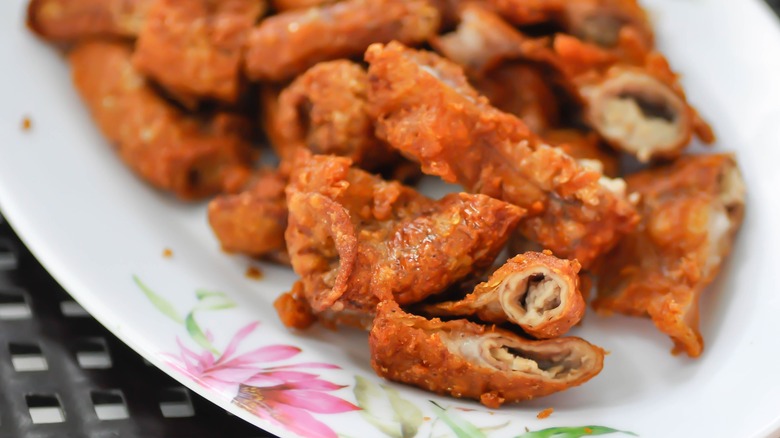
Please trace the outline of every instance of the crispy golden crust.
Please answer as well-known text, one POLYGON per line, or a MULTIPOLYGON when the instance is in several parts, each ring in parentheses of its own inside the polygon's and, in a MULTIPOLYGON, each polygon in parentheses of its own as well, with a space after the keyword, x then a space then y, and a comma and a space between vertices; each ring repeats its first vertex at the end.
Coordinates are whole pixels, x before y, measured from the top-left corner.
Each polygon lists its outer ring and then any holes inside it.
POLYGON ((497 13, 514 25, 523 26, 545 23, 554 24, 565 32, 583 40, 605 47, 612 47, 617 44, 621 32, 630 31, 638 36, 646 47, 652 47, 654 38, 652 29, 646 13, 636 0, 487 0, 487 4, 494 8, 497 13))
POLYGON ((251 79, 277 81, 289 79, 322 61, 358 56, 373 42, 387 42, 396 40, 411 44, 420 43, 435 34, 439 26, 439 12, 425 0, 349 0, 343 2, 310 9, 289 11, 267 18, 251 32, 246 53, 246 73, 251 79))
POLYGON ((259 171, 247 188, 242 193, 219 195, 208 204, 208 216, 209 222, 224 251, 241 253, 253 256, 262 256, 271 253, 286 252, 284 234, 287 224, 287 210, 284 190, 287 182, 285 177, 276 171, 259 171))
POLYGON ((442 177, 446 181, 460 183, 469 190, 505 200, 528 210, 529 214, 520 223, 519 230, 529 239, 565 258, 577 258, 585 268, 599 255, 610 249, 624 233, 632 231, 639 217, 621 192, 620 181, 606 181, 599 172, 582 166, 558 149, 547 146, 516 117, 497 110, 469 86, 460 68, 432 53, 413 51, 395 42, 386 46, 372 45, 365 56, 369 64, 369 109, 378 119, 376 132, 390 144, 421 163, 424 172, 442 177))
POLYGON ((341 0, 271 0, 272 5, 274 9, 279 12, 284 11, 299 9, 304 9, 331 4, 341 0))
MULTIPOLYGON (((490 101, 490 104, 504 112, 512 114, 518 117, 534 132, 540 134, 560 124, 560 107, 552 89, 545 79, 541 70, 531 65, 519 63, 508 63, 495 68, 483 77, 474 81, 475 88, 490 101)), ((555 146, 559 145, 546 137, 545 140, 549 141, 555 146)), ((574 154, 573 158, 580 158, 574 154)))
POLYGON ((662 55, 642 47, 631 34, 622 34, 618 47, 608 50, 586 43, 567 35, 558 34, 549 45, 544 39, 534 43, 528 42, 524 47, 523 59, 544 63, 556 71, 562 84, 582 105, 584 120, 612 146, 636 156, 640 161, 648 161, 652 159, 677 157, 688 144, 695 133, 704 142, 711 142, 715 139, 712 130, 689 103, 677 78, 662 55))
POLYGON ((479 78, 498 65, 504 60, 516 57, 522 53, 522 46, 526 40, 517 31, 489 9, 487 5, 479 3, 467 3, 460 7, 458 13, 460 21, 455 31, 439 36, 433 37, 430 42, 434 49, 450 60, 462 66, 470 76, 479 78))
POLYGON ((246 140, 247 123, 244 118, 223 113, 205 121, 181 112, 154 93, 132 66, 130 49, 123 44, 95 41, 79 45, 69 55, 74 83, 90 110, 94 119, 107 139, 115 144, 122 159, 143 178, 156 187, 169 191, 184 199, 198 198, 219 192, 233 180, 236 172, 244 173, 255 154, 246 140))
POLYGON ((413 303, 439 292, 468 275, 490 265, 522 214, 520 208, 480 195, 451 194, 436 202, 396 182, 387 182, 357 169, 350 168, 350 159, 314 155, 299 159, 287 191, 289 222, 286 237, 293 268, 302 278, 305 296, 314 312, 355 312, 372 314, 377 302, 373 289, 379 285, 389 285, 388 293, 394 295, 401 303, 413 303))
POLYGON ((618 312, 638 316, 649 316, 660 330, 671 337, 675 345, 673 353, 684 352, 693 357, 700 356, 704 344, 698 329, 698 303, 701 292, 715 277, 730 249, 736 232, 741 224, 744 208, 744 186, 733 155, 708 155, 704 156, 685 156, 670 165, 645 171, 628 178, 629 189, 641 195, 642 223, 635 233, 628 236, 605 259, 600 271, 598 286, 599 295, 592 305, 602 313, 618 312))
POLYGON ((241 76, 242 49, 249 31, 266 9, 265 0, 227 0, 223 1, 203 0, 183 2, 179 0, 155 0, 149 9, 143 26, 139 34, 133 59, 134 66, 141 72, 160 84, 185 105, 194 106, 200 99, 207 98, 232 103, 237 101, 242 87, 241 76))
POLYGON ((560 148, 566 153, 582 163, 586 160, 598 162, 592 164, 598 166, 603 174, 612 178, 618 177, 620 173, 620 161, 619 156, 613 149, 603 146, 602 142, 598 134, 592 131, 585 131, 573 129, 549 129, 541 133, 541 136, 552 145, 560 148))
POLYGON ((94 37, 135 37, 142 27, 148 8, 154 0, 30 0, 27 11, 27 26, 41 37, 53 42, 62 43, 71 43, 94 37))
POLYGON ((388 379, 417 386, 436 393, 479 400, 488 407, 495 408, 506 402, 518 402, 555 393, 584 383, 599 373, 603 365, 604 351, 578 338, 560 338, 541 341, 531 341, 504 330, 479 325, 463 320, 443 322, 437 319, 429 320, 403 312, 394 301, 383 301, 379 306, 369 338, 373 368, 379 375, 388 379))
POLYGON ((475 315, 483 321, 499 324, 508 321, 519 326, 524 332, 536 338, 543 339, 561 336, 580 321, 584 313, 585 305, 579 286, 579 273, 580 267, 579 262, 559 259, 549 254, 534 252, 526 252, 509 260, 491 275, 488 280, 476 286, 473 291, 461 300, 445 302, 424 306, 424 312, 434 316, 464 316, 475 315))
POLYGON ((347 157, 360 167, 367 170, 374 170, 395 165, 401 158, 399 154, 375 136, 373 121, 366 112, 367 75, 364 68, 346 59, 319 63, 298 77, 280 93, 277 103, 271 103, 266 112, 266 121, 273 145, 282 160, 291 160, 298 148, 306 148, 316 154, 329 154, 347 157))

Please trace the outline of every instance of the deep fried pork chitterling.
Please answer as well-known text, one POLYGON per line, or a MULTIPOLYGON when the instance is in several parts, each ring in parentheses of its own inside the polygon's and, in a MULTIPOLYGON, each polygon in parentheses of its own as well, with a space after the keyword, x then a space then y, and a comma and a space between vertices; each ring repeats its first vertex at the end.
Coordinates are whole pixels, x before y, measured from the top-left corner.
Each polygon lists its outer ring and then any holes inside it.
POLYGON ((244 42, 249 31, 266 9, 265 0, 200 0, 183 2, 179 0, 155 0, 149 9, 143 26, 139 34, 133 60, 135 67, 141 72, 160 84, 179 100, 188 106, 194 106, 200 99, 209 98, 235 104, 238 99, 242 86, 241 76, 244 42))
POLYGON ((512 258, 492 274, 488 280, 476 286, 474 290, 463 299, 424 306, 424 311, 428 314, 436 316, 463 316, 476 315, 480 320, 495 323, 502 323, 508 321, 519 326, 524 332, 536 338, 548 338, 559 337, 580 321, 585 309, 585 304, 579 288, 579 273, 580 267, 579 262, 559 259, 549 254, 534 252, 528 252, 512 258))
POLYGON ((526 26, 540 24, 550 24, 578 38, 606 47, 612 47, 618 43, 621 32, 630 31, 637 35, 645 47, 652 48, 654 39, 653 32, 646 14, 636 0, 486 0, 498 14, 511 23, 518 26, 526 26))
POLYGON ((642 223, 636 232, 626 237, 604 261, 598 285, 598 297, 593 305, 601 313, 617 312, 637 316, 649 316, 660 330, 671 337, 675 346, 673 352, 684 352, 693 357, 699 356, 703 348, 703 341, 698 329, 699 311, 699 298, 704 288, 714 279, 731 248, 735 234, 741 223, 744 210, 745 187, 733 155, 686 156, 669 165, 642 172, 628 177, 629 188, 641 195, 642 223))
POLYGON ((467 3, 460 8, 458 13, 460 21, 455 31, 431 39, 431 46, 447 58, 462 66, 470 76, 479 78, 498 65, 506 59, 517 58, 522 52, 522 46, 526 40, 515 29, 505 22, 485 5, 478 3, 467 3))
POLYGON ((394 381, 410 384, 437 393, 478 400, 490 408, 497 408, 504 403, 520 402, 547 395, 583 384, 599 373, 603 366, 604 351, 579 338, 571 337, 532 341, 520 337, 513 333, 493 327, 487 327, 463 320, 443 322, 438 319, 430 320, 403 312, 395 301, 383 301, 378 307, 377 314, 370 332, 369 341, 373 369, 381 376, 394 381))
POLYGON ((618 154, 613 150, 602 145, 602 142, 598 134, 592 131, 584 131, 573 129, 549 129, 541 133, 545 140, 552 145, 560 148, 567 154, 571 156, 586 166, 594 166, 605 175, 612 178, 617 177, 620 173, 620 162, 618 154))
POLYGON ((282 160, 291 160, 299 148, 306 148, 316 154, 330 154, 350 158, 361 168, 372 171, 399 162, 400 154, 375 136, 373 120, 366 112, 368 81, 366 71, 359 65, 346 59, 317 64, 298 77, 282 91, 274 108, 269 108, 266 117, 272 143, 282 160))
POLYGON ((142 27, 148 8, 154 0, 30 0, 27 11, 27 26, 40 36, 50 41, 60 43, 70 43, 94 37, 135 37, 142 27))
POLYGON ((335 3, 342 0, 271 0, 271 5, 272 3, 274 9, 278 12, 299 9, 305 9, 335 3))
POLYGON ((605 179, 599 172, 579 165, 575 160, 558 149, 546 145, 516 117, 497 110, 469 86, 460 68, 432 53, 413 51, 395 42, 386 46, 372 45, 365 56, 369 64, 369 109, 377 118, 377 134, 407 155, 420 162, 424 172, 442 177, 446 181, 460 183, 469 190, 505 200, 528 210, 529 215, 522 220, 518 229, 524 236, 563 257, 578 259, 585 268, 599 255, 612 248, 622 235, 632 230, 638 220, 637 214, 623 194, 622 181, 605 179))
POLYGON ((520 208, 482 195, 450 194, 436 202, 394 181, 388 182, 358 169, 350 168, 350 159, 327 156, 312 156, 299 158, 287 189, 289 220, 286 236, 288 249, 294 270, 302 277, 305 297, 315 314, 327 311, 372 314, 378 301, 372 290, 379 285, 388 285, 390 293, 401 303, 413 303, 439 292, 468 275, 488 267, 500 250, 523 212, 520 208))
POLYGON ((665 58, 658 52, 636 51, 629 56, 618 56, 613 52, 583 42, 567 35, 556 35, 549 45, 538 39, 536 44, 526 44, 523 59, 546 63, 556 70, 565 86, 582 104, 584 119, 591 126, 613 147, 635 155, 641 161, 648 161, 654 158, 675 158, 687 146, 694 134, 707 143, 715 140, 712 131, 688 102, 676 75, 672 72, 665 58))
POLYGON ((252 256, 272 256, 283 254, 286 250, 284 238, 288 214, 285 197, 285 187, 288 179, 278 171, 260 170, 243 192, 235 194, 224 194, 216 197, 209 203, 208 211, 209 222, 224 251, 246 254, 252 256))
POLYGON ((198 198, 219 192, 225 188, 240 174, 246 173, 249 164, 254 157, 254 152, 246 139, 248 124, 245 118, 223 113, 205 121, 181 112, 154 92, 132 66, 130 48, 120 43, 95 41, 79 45, 69 55, 74 83, 99 127, 108 140, 115 144, 121 157, 131 168, 152 185, 172 192, 182 199, 198 198))
MULTIPOLYGON (((518 116, 534 133, 542 133, 551 128, 560 125, 560 109, 552 88, 546 81, 542 72, 539 68, 524 63, 506 63, 492 70, 483 77, 473 81, 476 89, 489 100, 491 104, 502 111, 518 116)), ((552 140, 545 138, 548 142, 552 140)), ((555 146, 559 144, 552 142, 555 146)))
POLYGON ((266 19, 250 33, 246 55, 246 73, 251 79, 277 81, 289 79, 322 61, 359 56, 371 43, 397 40, 409 44, 416 44, 424 41, 436 33, 439 26, 439 12, 426 0, 348 0, 339 3, 309 9, 284 12, 266 19))

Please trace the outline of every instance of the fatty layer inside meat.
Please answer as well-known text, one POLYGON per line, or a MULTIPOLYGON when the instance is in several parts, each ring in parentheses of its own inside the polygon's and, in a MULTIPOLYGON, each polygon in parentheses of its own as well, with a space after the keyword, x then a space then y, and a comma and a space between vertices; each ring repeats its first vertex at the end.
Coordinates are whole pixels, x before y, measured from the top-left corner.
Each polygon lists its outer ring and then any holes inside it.
POLYGON ((497 289, 502 307, 509 317, 519 323, 531 325, 537 325, 555 317, 560 309, 564 308, 565 295, 563 291, 566 286, 560 279, 556 279, 554 274, 544 267, 539 267, 531 273, 526 272, 511 275, 506 278, 497 289))
POLYGON ((584 348, 575 340, 554 343, 548 342, 542 343, 526 342, 499 334, 489 333, 476 336, 468 336, 462 333, 439 332, 439 337, 451 353, 462 357, 475 365, 494 369, 499 371, 524 374, 549 380, 567 381, 576 379, 594 363, 593 353, 584 348))

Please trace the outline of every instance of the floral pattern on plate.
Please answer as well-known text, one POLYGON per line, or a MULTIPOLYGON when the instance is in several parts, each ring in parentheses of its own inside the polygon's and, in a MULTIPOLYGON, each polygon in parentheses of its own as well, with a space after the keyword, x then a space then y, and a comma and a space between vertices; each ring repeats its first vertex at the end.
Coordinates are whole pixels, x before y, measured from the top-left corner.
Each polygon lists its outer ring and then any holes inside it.
MULTIPOLYGON (((515 422, 510 420, 499 424, 478 426, 463 417, 462 413, 481 412, 474 409, 444 407, 431 399, 429 408, 434 418, 427 416, 421 408, 405 398, 392 386, 377 383, 361 376, 355 376, 352 388, 356 404, 329 393, 349 386, 334 383, 311 371, 318 369, 341 370, 337 365, 320 362, 288 363, 303 350, 293 345, 275 344, 258 347, 243 353, 238 353, 242 342, 261 325, 259 321, 247 323, 234 334, 223 351, 216 348, 212 331, 202 329, 196 318, 198 313, 236 308, 236 304, 226 293, 204 290, 195 291, 197 304, 184 316, 165 298, 154 291, 135 275, 132 279, 158 311, 184 328, 189 337, 201 349, 199 353, 189 347, 177 336, 178 353, 163 353, 166 362, 202 386, 233 395, 233 403, 267 422, 304 437, 321 438, 350 437, 336 431, 312 414, 338 414, 356 411, 382 435, 392 438, 408 438, 423 436, 422 428, 428 429, 428 437, 454 436, 458 438, 486 438, 490 432, 506 428, 515 422), (447 428, 444 433, 440 424, 447 428)), ((580 427, 556 427, 535 431, 527 430, 515 438, 576 438, 617 433, 631 435, 635 434, 602 426, 584 426, 580 427)))

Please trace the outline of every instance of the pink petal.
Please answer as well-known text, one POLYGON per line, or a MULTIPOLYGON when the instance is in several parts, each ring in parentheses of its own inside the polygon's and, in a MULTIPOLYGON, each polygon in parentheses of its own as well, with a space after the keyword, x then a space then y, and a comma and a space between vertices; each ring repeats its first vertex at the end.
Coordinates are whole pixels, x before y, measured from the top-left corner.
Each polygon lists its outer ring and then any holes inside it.
POLYGON ((212 343, 214 342, 214 338, 213 334, 210 329, 207 329, 204 334, 207 340, 212 343))
POLYGON ((332 364, 315 362, 309 362, 307 363, 303 363, 271 367, 265 368, 268 370, 280 370, 284 369, 307 368, 335 369, 341 369, 341 367, 332 364))
POLYGON ((262 372, 256 374, 244 382, 246 385, 258 387, 265 387, 281 385, 290 382, 317 378, 317 375, 308 373, 289 371, 277 371, 275 372, 262 372))
POLYGON ((302 380, 300 381, 289 382, 285 387, 296 390, 332 391, 346 387, 343 385, 338 385, 325 380, 315 378, 315 379, 302 380))
POLYGON ((259 416, 282 426, 290 431, 307 438, 337 438, 337 434, 329 427, 315 418, 307 411, 290 406, 268 402, 268 412, 260 409, 254 411, 259 416))
POLYGON ((231 360, 220 365, 231 368, 249 364, 278 361, 290 358, 300 353, 301 349, 297 347, 282 345, 273 345, 264 347, 242 354, 231 360))
POLYGON ((203 374, 209 377, 226 382, 235 383, 243 383, 259 372, 256 368, 244 368, 240 367, 236 368, 230 368, 223 366, 221 367, 216 367, 203 374))
POLYGON ((227 360, 236 350, 241 341, 249 335, 261 322, 257 321, 247 325, 242 328, 234 335, 229 344, 220 358, 217 362, 217 365, 224 360, 227 360))
POLYGON ((299 408, 318 413, 338 413, 347 412, 361 409, 349 402, 340 398, 320 392, 314 391, 291 390, 283 391, 271 390, 266 393, 266 400, 269 402, 274 400, 281 404, 299 408))

